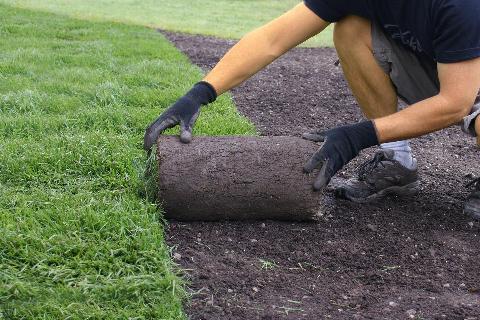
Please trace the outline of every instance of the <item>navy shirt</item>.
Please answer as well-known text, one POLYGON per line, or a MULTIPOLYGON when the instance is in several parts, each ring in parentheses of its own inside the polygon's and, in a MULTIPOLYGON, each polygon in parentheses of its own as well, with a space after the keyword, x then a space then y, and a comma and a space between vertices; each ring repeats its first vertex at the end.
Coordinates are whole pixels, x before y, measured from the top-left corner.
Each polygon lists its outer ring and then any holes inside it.
POLYGON ((306 6, 324 20, 330 22, 336 22, 348 15, 356 15, 364 17, 382 26, 387 33, 394 39, 412 50, 419 56, 426 56, 437 62, 444 63, 458 62, 480 57, 480 0, 304 0, 306 6))

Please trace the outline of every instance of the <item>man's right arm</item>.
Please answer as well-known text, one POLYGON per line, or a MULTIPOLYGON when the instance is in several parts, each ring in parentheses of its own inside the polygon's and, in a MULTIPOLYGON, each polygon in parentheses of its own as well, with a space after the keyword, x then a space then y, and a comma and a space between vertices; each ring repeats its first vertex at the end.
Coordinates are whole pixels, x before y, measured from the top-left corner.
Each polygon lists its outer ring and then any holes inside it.
POLYGON ((226 54, 209 74, 202 80, 209 83, 215 88, 216 93, 219 95, 237 86, 252 76, 289 50, 313 36, 324 30, 329 24, 304 5, 306 4, 301 3, 281 16, 267 24, 247 34, 233 47, 226 54))
POLYGON ((330 24, 320 18, 302 3, 278 18, 246 35, 227 53, 210 73, 205 77, 203 81, 198 83, 174 104, 166 110, 146 129, 144 139, 144 149, 149 151, 159 136, 167 129, 180 125, 180 142, 189 143, 192 138, 192 130, 199 114, 201 106, 215 101, 216 97, 246 80, 290 49, 325 29, 330 24))

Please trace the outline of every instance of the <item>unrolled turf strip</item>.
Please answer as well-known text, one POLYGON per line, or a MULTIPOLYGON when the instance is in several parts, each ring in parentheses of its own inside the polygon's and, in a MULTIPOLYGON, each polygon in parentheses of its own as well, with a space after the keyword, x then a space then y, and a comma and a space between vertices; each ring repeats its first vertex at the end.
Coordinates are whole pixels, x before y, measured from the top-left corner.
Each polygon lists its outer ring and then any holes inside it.
POLYGON ((310 220, 322 210, 322 195, 312 191, 312 184, 315 176, 302 173, 303 165, 318 148, 318 144, 295 137, 274 136, 266 137, 233 137, 197 137, 188 145, 182 144, 176 136, 163 136, 158 139, 157 157, 159 165, 158 176, 159 198, 168 218, 186 221, 245 220, 271 219, 284 220, 310 220))

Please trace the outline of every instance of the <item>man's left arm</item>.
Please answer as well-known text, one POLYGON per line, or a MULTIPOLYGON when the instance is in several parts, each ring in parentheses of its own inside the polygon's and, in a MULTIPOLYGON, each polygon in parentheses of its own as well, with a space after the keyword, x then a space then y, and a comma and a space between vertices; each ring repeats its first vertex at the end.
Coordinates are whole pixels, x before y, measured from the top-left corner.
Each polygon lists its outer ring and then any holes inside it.
MULTIPOLYGON (((433 97, 422 101, 394 114, 381 118, 323 131, 317 131, 303 135, 305 139, 323 143, 322 147, 314 154, 304 167, 305 173, 310 173, 317 168, 319 172, 313 186, 315 190, 321 190, 328 184, 330 180, 341 168, 358 155, 361 150, 382 143, 407 139, 421 136, 450 126, 461 121, 471 110, 480 87, 480 58, 449 64, 439 64, 438 69, 440 84, 440 93, 433 97)), ((478 118, 476 122, 477 134, 480 129, 480 121, 478 118)))
POLYGON ((402 140, 421 136, 450 126, 461 121, 471 110, 480 87, 480 58, 456 63, 442 64, 438 64, 438 71, 440 83, 440 93, 433 97, 422 101, 394 114, 378 119, 374 120, 378 136, 379 143, 402 140))

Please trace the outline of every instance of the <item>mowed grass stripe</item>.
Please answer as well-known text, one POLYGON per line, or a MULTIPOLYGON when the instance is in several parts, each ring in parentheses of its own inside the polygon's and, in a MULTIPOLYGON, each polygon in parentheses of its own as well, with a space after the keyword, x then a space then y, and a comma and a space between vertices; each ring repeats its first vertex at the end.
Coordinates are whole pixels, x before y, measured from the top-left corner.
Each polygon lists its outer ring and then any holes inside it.
MULTIPOLYGON (((210 35, 225 38, 238 39, 247 33, 277 17, 297 5, 302 0, 243 0, 239 1, 225 0, 204 0, 200 1, 186 0, 178 0, 174 1, 166 0, 117 0, 113 1, 109 0, 0 0, 0 2, 22 7, 31 8, 82 18, 125 22, 187 33, 210 35)), ((333 46, 332 33, 332 27, 305 43, 305 46, 333 46)))
MULTIPOLYGON (((166 107, 173 102, 201 77, 201 72, 156 32, 145 28, 111 23, 92 23, 0 5, 0 144, 0 286, 0 319, 184 319, 181 302, 185 297, 182 281, 175 273, 163 235, 161 214, 156 206, 143 199, 146 186, 141 181, 146 156, 141 148, 144 128, 166 107)), ((206 134, 255 134, 254 126, 238 114, 227 95, 206 109, 198 121, 196 132, 206 134)))

